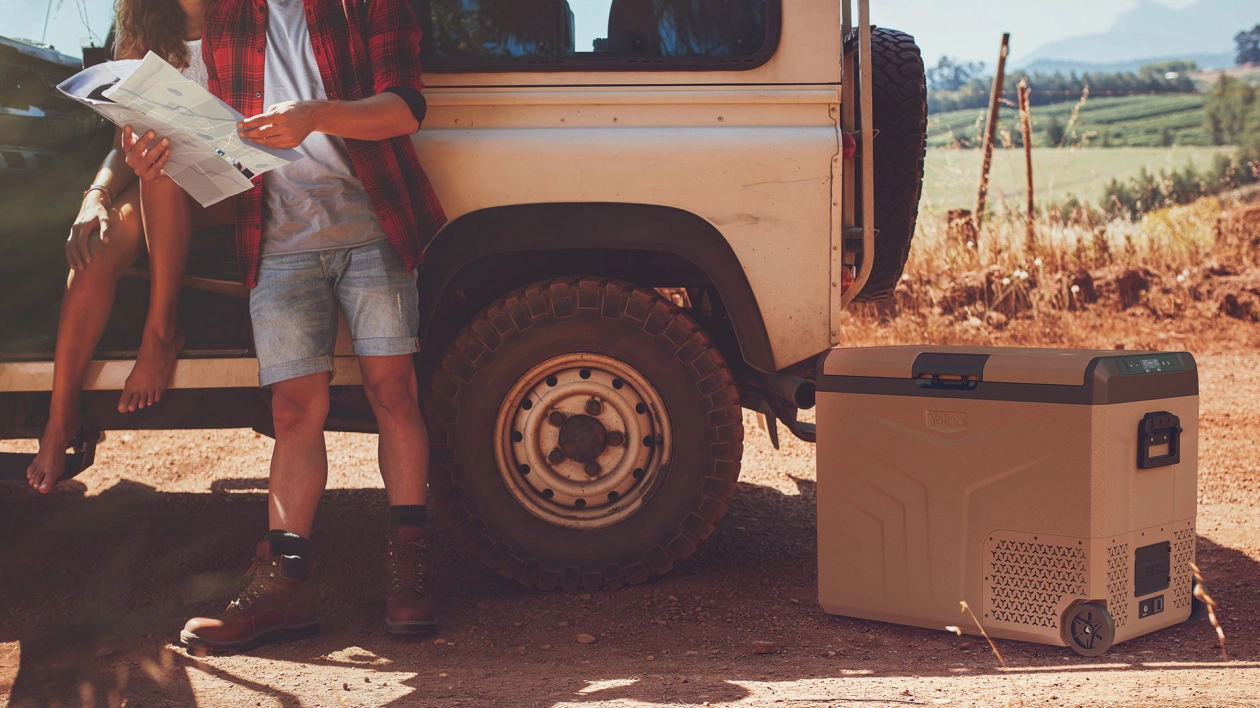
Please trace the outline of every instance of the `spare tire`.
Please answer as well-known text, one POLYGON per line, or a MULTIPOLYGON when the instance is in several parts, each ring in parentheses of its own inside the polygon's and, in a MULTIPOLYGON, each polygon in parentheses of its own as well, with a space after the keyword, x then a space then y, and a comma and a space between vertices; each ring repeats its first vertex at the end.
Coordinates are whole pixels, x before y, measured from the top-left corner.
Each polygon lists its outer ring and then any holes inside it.
POLYGON ((872 34, 872 97, 873 127, 876 132, 872 155, 874 162, 874 227, 877 231, 874 247, 874 264, 870 277, 854 300, 863 302, 884 299, 891 294, 902 274, 914 233, 923 181, 927 126, 927 96, 924 66, 920 51, 910 34, 877 27, 872 34))

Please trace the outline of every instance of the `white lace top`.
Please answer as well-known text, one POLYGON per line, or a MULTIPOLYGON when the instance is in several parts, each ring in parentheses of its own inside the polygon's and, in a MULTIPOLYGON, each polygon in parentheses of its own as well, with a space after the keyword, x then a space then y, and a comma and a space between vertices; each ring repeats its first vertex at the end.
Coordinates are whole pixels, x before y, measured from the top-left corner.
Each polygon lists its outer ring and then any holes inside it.
POLYGON ((208 89, 208 72, 202 56, 202 40, 185 41, 188 52, 189 66, 181 72, 185 77, 194 81, 204 88, 208 89))

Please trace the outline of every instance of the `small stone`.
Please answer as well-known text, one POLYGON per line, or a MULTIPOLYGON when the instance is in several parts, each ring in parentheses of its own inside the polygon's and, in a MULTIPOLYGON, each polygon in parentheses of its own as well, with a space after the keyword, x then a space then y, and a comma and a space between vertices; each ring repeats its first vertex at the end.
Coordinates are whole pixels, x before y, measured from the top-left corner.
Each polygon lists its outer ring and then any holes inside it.
POLYGON ((439 645, 446 644, 446 640, 443 638, 439 638, 434 640, 434 645, 439 645))
POLYGON ((654 661, 655 659, 656 658, 652 655, 650 655, 646 657, 647 662, 648 661, 654 661))
POLYGON ((592 599, 592 595, 588 593, 584 593, 579 596, 581 600, 588 601, 592 599))
POLYGON ((558 627, 562 627, 561 628, 569 626, 569 622, 567 621, 562 621, 558 623, 558 627))
POLYGON ((518 621, 516 622, 514 622, 513 625, 515 627, 520 627, 522 623, 518 621))
POLYGON ((540 649, 545 650, 549 650, 552 648, 550 644, 545 644, 540 646, 540 649))
POLYGON ((773 654, 776 650, 776 646, 774 642, 768 641, 754 641, 752 644, 753 654, 773 654))
POLYGON ((695 656, 699 654, 699 652, 693 650, 689 650, 689 651, 684 652, 684 656, 695 656))
POLYGON ((800 601, 796 598, 792 598, 788 600, 788 603, 794 605, 799 605, 800 601))
POLYGON ((350 691, 350 688, 348 682, 343 682, 343 690, 346 691, 350 691))
POLYGON ((673 595, 669 595, 667 599, 671 602, 676 602, 678 601, 677 597, 673 595))
POLYGON ((367 683, 371 683, 370 678, 371 677, 364 677, 364 682, 367 683))
POLYGON ((826 652, 826 654, 829 658, 833 658, 837 656, 836 652, 834 651, 830 651, 826 652))
POLYGON ((597 641, 596 637, 590 634, 585 633, 581 633, 577 635, 577 642, 581 644, 592 644, 597 641))

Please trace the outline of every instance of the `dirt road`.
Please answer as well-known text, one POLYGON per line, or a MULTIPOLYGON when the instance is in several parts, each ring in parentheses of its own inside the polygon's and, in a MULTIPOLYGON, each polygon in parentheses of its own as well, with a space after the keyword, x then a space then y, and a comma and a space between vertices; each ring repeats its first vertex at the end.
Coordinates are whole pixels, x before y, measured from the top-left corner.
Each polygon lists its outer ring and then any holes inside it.
POLYGON ((750 419, 743 477, 729 512, 706 545, 668 577, 624 590, 575 595, 529 591, 488 571, 454 546, 449 533, 434 521, 434 567, 443 625, 439 635, 422 641, 391 641, 382 631, 381 566, 385 501, 374 466, 375 442, 370 436, 330 434, 334 471, 315 531, 314 583, 321 601, 323 633, 314 640, 233 657, 192 657, 170 645, 187 616, 219 610, 238 588, 255 540, 265 531, 265 470, 271 442, 248 431, 113 434, 101 447, 96 466, 49 499, 12 487, 0 487, 0 706, 381 706, 897 705, 1014 706, 1260 706, 1260 451, 1260 355, 1250 352, 1200 357, 1202 402, 1198 557, 1220 606, 1231 662, 1224 663, 1208 624, 1184 625, 1118 645, 1101 659, 1082 659, 1064 649, 1002 641, 997 645, 1013 670, 1005 676, 982 639, 828 616, 816 604, 813 448, 791 440, 776 454, 750 419), (775 654, 752 654, 752 641, 775 641, 775 654), (595 644, 578 644, 579 632, 597 636, 595 644))

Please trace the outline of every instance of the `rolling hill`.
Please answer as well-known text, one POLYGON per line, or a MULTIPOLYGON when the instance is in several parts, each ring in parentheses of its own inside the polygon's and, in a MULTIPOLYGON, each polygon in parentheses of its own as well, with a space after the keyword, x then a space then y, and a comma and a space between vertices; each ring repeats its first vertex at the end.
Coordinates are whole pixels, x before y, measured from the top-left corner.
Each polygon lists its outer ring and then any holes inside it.
MULTIPOLYGON (((1205 96, 1198 94, 1162 94, 1133 96, 1091 97, 1086 101, 1065 140, 1066 144, 1081 144, 1091 147, 1098 146, 1159 147, 1167 140, 1169 145, 1206 146, 1212 143, 1203 128, 1205 96)), ((929 147, 943 147, 957 145, 968 147, 979 145, 987 109, 980 108, 938 113, 929 116, 929 147)), ((1076 104, 1066 102, 1033 108, 1033 146, 1049 146, 1046 131, 1053 119, 1066 129, 1076 104)), ((999 128, 1013 136, 1020 131, 1018 110, 1003 105, 999 128)))

